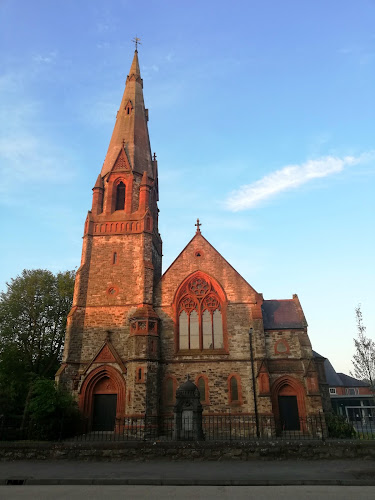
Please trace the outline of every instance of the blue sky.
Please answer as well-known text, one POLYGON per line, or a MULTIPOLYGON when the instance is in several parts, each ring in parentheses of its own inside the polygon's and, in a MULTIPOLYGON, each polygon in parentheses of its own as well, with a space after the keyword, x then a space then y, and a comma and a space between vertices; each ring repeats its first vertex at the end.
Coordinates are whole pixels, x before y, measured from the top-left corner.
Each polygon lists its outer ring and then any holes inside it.
POLYGON ((139 52, 152 149, 158 156, 160 183, 160 230, 164 244, 164 270, 194 235, 196 217, 201 218, 203 234, 265 299, 288 298, 298 292, 307 319, 313 348, 330 359, 337 371, 350 372, 355 331, 355 308, 360 302, 369 336, 375 337, 374 244, 375 118, 375 2, 370 0, 252 1, 110 1, 82 1, 1 0, 0 5, 0 193, 2 237, 0 243, 0 289, 25 268, 70 269, 79 266, 84 219, 91 204, 92 189, 105 157, 134 49, 130 41, 136 34, 143 40, 139 52))

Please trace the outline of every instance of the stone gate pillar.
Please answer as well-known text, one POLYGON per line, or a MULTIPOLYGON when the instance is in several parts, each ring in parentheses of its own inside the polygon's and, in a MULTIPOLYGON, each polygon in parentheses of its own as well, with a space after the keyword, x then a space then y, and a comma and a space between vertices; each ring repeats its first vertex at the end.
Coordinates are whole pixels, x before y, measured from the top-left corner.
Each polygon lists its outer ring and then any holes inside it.
POLYGON ((200 394, 196 385, 188 377, 187 381, 182 384, 176 391, 176 403, 174 407, 175 419, 174 434, 175 440, 204 440, 204 436, 202 426, 202 415, 203 409, 200 400, 200 394))

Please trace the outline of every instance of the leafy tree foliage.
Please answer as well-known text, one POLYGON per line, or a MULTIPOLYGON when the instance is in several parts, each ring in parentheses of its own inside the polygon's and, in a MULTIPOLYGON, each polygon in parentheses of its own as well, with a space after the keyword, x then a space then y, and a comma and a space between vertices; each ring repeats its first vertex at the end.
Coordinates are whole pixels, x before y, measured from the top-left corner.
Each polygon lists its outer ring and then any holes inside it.
POLYGON ((354 369, 354 376, 358 379, 368 381, 374 391, 375 387, 375 342, 370 338, 366 337, 366 328, 363 324, 363 319, 360 305, 355 309, 357 324, 357 338, 353 338, 356 351, 353 357, 352 361, 354 369))
POLYGON ((0 400, 1 414, 22 413, 32 381, 39 377, 53 378, 60 361, 64 339, 67 315, 72 305, 74 282, 74 272, 70 271, 54 274, 47 270, 24 270, 21 275, 11 280, 7 285, 7 291, 0 293, 0 400))
POLYGON ((28 404, 27 410, 29 418, 29 437, 34 439, 49 440, 53 440, 74 435, 80 423, 80 415, 77 404, 72 395, 60 387, 57 387, 53 380, 45 379, 38 379, 33 384, 30 400, 28 404))

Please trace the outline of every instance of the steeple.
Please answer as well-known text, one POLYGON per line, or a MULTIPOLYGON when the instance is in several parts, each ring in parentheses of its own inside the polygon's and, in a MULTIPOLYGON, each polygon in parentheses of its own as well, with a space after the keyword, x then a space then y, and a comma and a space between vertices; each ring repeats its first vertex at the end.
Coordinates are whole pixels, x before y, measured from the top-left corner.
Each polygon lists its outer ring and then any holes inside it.
POLYGON ((101 172, 101 176, 104 177, 111 171, 121 150, 124 148, 132 171, 143 175, 145 171, 150 178, 153 178, 153 173, 151 151, 147 124, 148 118, 148 110, 145 109, 143 95, 143 82, 141 77, 137 50, 135 50, 134 56, 128 77, 127 75, 125 88, 120 107, 117 114, 116 121, 106 157, 101 172))

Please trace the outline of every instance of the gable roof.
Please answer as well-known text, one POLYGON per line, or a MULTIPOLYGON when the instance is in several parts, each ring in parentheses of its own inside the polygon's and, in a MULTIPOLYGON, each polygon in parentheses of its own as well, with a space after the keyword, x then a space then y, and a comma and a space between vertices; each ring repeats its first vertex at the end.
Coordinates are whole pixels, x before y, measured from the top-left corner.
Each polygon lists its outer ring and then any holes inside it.
POLYGON ((174 265, 192 244, 193 240, 201 238, 216 254, 218 254, 223 261, 240 277, 251 290, 254 293, 258 295, 258 293, 245 279, 220 253, 201 233, 200 229, 187 244, 170 265, 162 275, 160 280, 163 280, 173 267, 174 265))
POLYGON ((265 330, 272 329, 305 328, 307 324, 298 300, 294 299, 276 300, 264 300, 262 307, 262 311, 264 327, 265 330))

